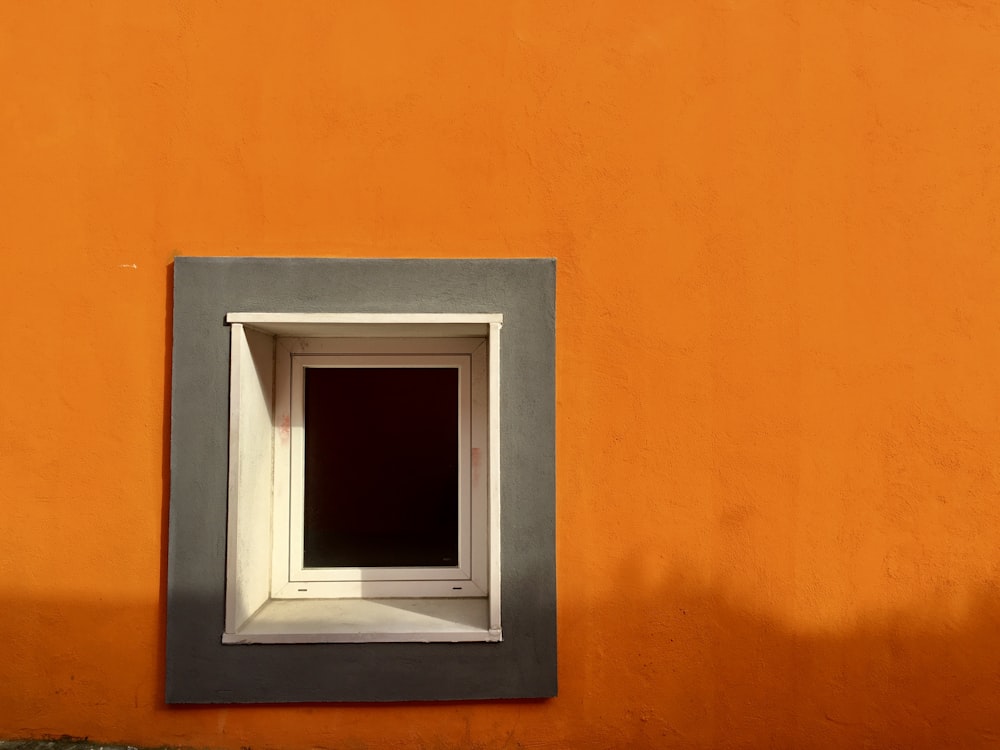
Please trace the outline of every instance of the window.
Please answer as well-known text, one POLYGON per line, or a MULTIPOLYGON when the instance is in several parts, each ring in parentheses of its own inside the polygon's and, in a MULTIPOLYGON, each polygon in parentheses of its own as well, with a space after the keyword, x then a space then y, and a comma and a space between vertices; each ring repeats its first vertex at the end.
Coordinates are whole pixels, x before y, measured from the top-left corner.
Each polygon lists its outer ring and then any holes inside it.
POLYGON ((229 512, 225 644, 255 643, 500 640, 499 397, 499 314, 287 314, 231 313, 229 512))
MULTIPOLYGON (((547 697, 557 693, 555 541, 555 263, 552 259, 403 260, 397 259, 183 257, 174 259, 171 301, 170 489, 166 591, 165 698, 170 704, 469 700, 547 697), (470 473, 488 464, 488 482, 502 490, 502 510, 489 495, 487 591, 483 594, 307 598, 282 598, 272 595, 274 512, 284 507, 276 501, 274 474, 293 439, 293 418, 277 418, 274 392, 286 368, 292 383, 291 340, 321 347, 302 351, 302 447, 302 569, 307 587, 344 585, 371 591, 378 574, 391 568, 447 570, 445 580, 461 580, 446 557, 459 545, 450 523, 464 533, 465 521, 450 499, 439 504, 415 499, 416 514, 388 529, 413 531, 440 510, 437 522, 424 524, 415 556, 386 560, 384 538, 351 550, 328 532, 331 517, 357 541, 373 526, 372 518, 354 517, 350 492, 316 507, 308 485, 316 479, 321 497, 329 477, 310 475, 309 446, 344 437, 343 432, 314 437, 309 426, 329 426, 323 414, 343 407, 322 399, 346 384, 320 381, 354 376, 355 427, 364 426, 366 391, 401 390, 379 378, 408 377, 418 370, 448 370, 427 376, 434 382, 408 385, 444 423, 465 412, 461 403, 440 409, 465 364, 426 368, 420 359, 468 355, 470 420, 477 412, 475 353, 438 349, 434 339, 453 347, 470 338, 487 339, 488 395, 500 417, 489 416, 486 456, 469 451, 470 473), (388 352, 332 350, 330 342, 387 346, 389 339, 404 340, 406 348, 388 352), (429 314, 455 317, 391 322, 376 316, 425 316, 429 314), (341 642, 350 622, 371 638, 341 642), (382 357, 414 358, 393 369, 375 363, 382 357), (349 568, 359 569, 356 582, 335 579, 349 568), (502 614, 502 640, 495 632, 492 610, 502 614), (411 640, 424 630, 442 640, 411 640), (315 547, 308 528, 324 532, 315 547), (363 368, 346 357, 371 358, 363 368), (239 562, 234 587, 231 551, 239 562), (231 419, 233 392, 237 397, 237 419, 231 419), (240 644, 222 642, 227 630, 240 644), (503 555, 493 554, 494 533, 503 555), (432 349, 410 350, 420 341, 432 349)), ((432 424, 427 414, 414 419, 435 436, 418 438, 428 471, 461 435, 432 424)), ((475 530, 469 526, 469 581, 475 579, 475 530)), ((414 581, 398 575, 390 585, 413 586, 414 581)), ((289 467, 289 520, 293 502, 289 467)), ((301 576, 290 566, 289 584, 301 576)), ((477 502, 470 488, 469 514, 477 502)))

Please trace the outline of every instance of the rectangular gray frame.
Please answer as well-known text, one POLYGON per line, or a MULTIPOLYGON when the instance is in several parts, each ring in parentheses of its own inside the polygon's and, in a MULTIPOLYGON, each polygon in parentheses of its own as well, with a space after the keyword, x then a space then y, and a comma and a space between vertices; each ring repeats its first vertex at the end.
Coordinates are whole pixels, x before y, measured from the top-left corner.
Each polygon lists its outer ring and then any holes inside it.
POLYGON ((426 260, 418 259, 179 258, 174 262, 174 294, 168 574, 167 578, 166 695, 167 703, 221 703, 455 700, 550 697, 557 693, 554 434, 555 260, 549 259, 426 260), (225 587, 228 449, 229 330, 223 321, 227 312, 364 313, 503 313, 501 356, 501 505, 503 642, 497 643, 420 643, 223 645, 225 587))

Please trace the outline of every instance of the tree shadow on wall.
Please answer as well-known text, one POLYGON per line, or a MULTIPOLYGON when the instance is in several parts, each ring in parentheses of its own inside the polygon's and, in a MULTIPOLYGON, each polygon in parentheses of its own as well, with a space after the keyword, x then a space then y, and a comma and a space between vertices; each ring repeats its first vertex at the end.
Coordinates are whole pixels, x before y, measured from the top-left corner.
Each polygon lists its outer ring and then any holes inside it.
MULTIPOLYGON (((848 628, 798 630, 772 617, 734 604, 726 595, 674 577, 652 591, 630 592, 622 602, 604 602, 596 609, 579 610, 570 603, 560 609, 560 674, 574 677, 561 681, 560 701, 584 702, 591 739, 616 747, 625 737, 630 747, 925 748, 980 748, 1000 746, 1000 584, 980 584, 971 592, 959 617, 945 614, 946 602, 925 601, 877 621, 860 621, 848 628)), ((625 569, 618 580, 641 580, 634 570, 625 569)))
POLYGON ((627 601, 603 601, 596 607, 562 606, 560 614, 560 695, 553 700, 460 703, 312 704, 304 715, 303 704, 256 706, 268 719, 242 722, 238 706, 167 707, 163 701, 164 664, 162 658, 162 621, 153 602, 6 599, 0 641, 12 647, 6 649, 0 693, 8 736, 76 735, 120 742, 235 745, 251 733, 254 746, 282 746, 288 726, 306 722, 300 731, 325 736, 327 746, 372 746, 456 748, 570 747, 575 748, 990 748, 1000 746, 1000 587, 985 584, 972 594, 962 617, 935 617, 933 602, 839 632, 800 632, 772 618, 738 607, 717 592, 675 579, 653 590, 633 591, 627 601), (193 736, 214 723, 204 721, 204 713, 228 714, 228 738, 193 736), (329 721, 350 711, 351 722, 329 721))

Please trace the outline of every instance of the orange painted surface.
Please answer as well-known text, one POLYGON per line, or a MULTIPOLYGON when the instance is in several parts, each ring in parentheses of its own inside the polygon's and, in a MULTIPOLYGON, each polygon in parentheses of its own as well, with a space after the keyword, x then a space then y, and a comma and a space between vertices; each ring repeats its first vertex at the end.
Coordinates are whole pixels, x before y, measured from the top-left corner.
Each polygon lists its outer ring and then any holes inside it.
POLYGON ((99 740, 238 748, 991 747, 1000 741, 1000 8, 990 0, 767 1, 351 3, 107 2, 0 4, 0 289, 4 367, 0 401, 0 736, 86 735, 99 740), (167 708, 163 703, 164 571, 170 262, 177 254, 339 256, 554 256, 558 258, 558 532, 560 697, 549 701, 434 705, 167 708))

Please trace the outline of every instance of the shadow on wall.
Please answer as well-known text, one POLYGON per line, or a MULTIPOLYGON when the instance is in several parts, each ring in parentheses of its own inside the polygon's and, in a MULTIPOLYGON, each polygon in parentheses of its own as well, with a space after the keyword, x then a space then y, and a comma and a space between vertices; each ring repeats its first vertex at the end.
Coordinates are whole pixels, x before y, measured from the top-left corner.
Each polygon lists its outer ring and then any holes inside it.
MULTIPOLYGON (((900 613, 881 624, 862 625, 844 633, 799 634, 769 618, 742 611, 711 590, 671 584, 655 592, 635 593, 628 611, 644 613, 641 619, 623 617, 613 601, 586 611, 564 606, 560 628, 561 691, 556 700, 477 703, 314 706, 304 715, 294 706, 266 708, 276 736, 263 736, 258 721, 253 744, 279 746, 293 718, 302 736, 319 733, 334 741, 362 747, 375 741, 365 726, 379 726, 379 736, 399 747, 522 747, 546 745, 586 748, 606 747, 985 748, 1000 744, 1000 587, 983 585, 971 598, 965 617, 951 623, 918 612, 900 613), (357 719, 332 731, 328 722, 335 713, 347 710, 357 719)), ((73 735, 191 745, 235 746, 241 731, 240 711, 218 706, 168 709, 163 702, 163 652, 154 646, 155 632, 162 636, 154 603, 7 600, 0 623, 0 642, 14 646, 6 652, 0 699, 15 736, 73 735), (228 711, 230 738, 200 736, 205 712, 228 711)))
POLYGON ((631 592, 642 600, 608 604, 583 612, 568 604, 560 610, 561 701, 585 701, 589 737, 601 736, 598 745, 643 747, 922 748, 1000 746, 1000 585, 993 581, 970 592, 963 616, 953 619, 944 614, 947 603, 931 601, 840 632, 800 632, 773 618, 738 607, 718 592, 675 579, 654 592, 631 592), (638 620, 621 613, 642 613, 638 620), (586 675, 578 685, 578 671, 586 675))

